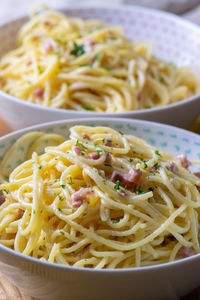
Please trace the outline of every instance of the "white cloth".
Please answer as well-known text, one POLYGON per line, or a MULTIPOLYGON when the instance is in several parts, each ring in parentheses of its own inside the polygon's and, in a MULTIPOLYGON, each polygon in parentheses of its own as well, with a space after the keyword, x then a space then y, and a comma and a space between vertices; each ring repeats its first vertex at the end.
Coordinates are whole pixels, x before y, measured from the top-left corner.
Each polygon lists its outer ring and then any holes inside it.
MULTIPOLYGON (((182 15, 190 20, 200 24, 200 0, 109 0, 109 4, 116 4, 120 3, 129 4, 133 4, 165 10, 171 12, 182 15)), ((17 18, 23 15, 27 15, 29 13, 32 6, 39 1, 29 0, 0 0, 0 23, 3 23, 12 19, 17 18)), ((98 3, 104 4, 104 2, 106 7, 106 1, 102 0, 46 0, 44 1, 40 1, 54 8, 68 6, 72 5, 83 6, 87 3, 93 4, 98 3)))

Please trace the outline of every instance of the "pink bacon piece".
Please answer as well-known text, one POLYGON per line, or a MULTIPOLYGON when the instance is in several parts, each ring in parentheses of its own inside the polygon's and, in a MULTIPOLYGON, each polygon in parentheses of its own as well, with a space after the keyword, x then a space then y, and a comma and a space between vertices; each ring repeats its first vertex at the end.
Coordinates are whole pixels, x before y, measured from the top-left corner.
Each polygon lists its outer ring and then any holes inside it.
POLYGON ((100 158, 100 154, 96 152, 93 152, 88 154, 88 158, 91 159, 96 160, 100 158))
POLYGON ((191 163, 190 162, 187 158, 186 154, 184 153, 180 154, 177 156, 177 158, 182 167, 187 168, 188 168, 191 163))
POLYGON ((24 213, 24 210, 23 209, 19 209, 18 212, 18 217, 19 219, 23 217, 24 213))
POLYGON ((127 189, 133 192, 135 192, 137 187, 137 185, 142 174, 142 172, 143 171, 132 168, 132 170, 131 168, 127 174, 120 174, 119 172, 115 171, 113 172, 111 176, 111 180, 112 182, 116 182, 119 181, 121 186, 123 187, 127 187, 127 189))
POLYGON ((72 206, 75 208, 77 208, 81 206, 84 200, 85 202, 90 196, 94 195, 94 192, 91 191, 87 188, 81 188, 81 189, 73 194, 72 195, 72 206))
POLYGON ((80 155, 82 151, 81 147, 77 146, 76 147, 75 145, 74 150, 77 155, 80 155))
POLYGON ((0 195, 0 205, 1 205, 5 202, 5 198, 1 193, 0 195))
POLYGON ((41 98, 43 97, 44 92, 42 88, 40 87, 39 87, 35 89, 34 90, 33 92, 36 97, 41 98))
POLYGON ((110 154, 111 153, 105 152, 106 153, 106 157, 104 162, 107 164, 111 164, 112 160, 112 158, 110 154))
POLYGON ((194 255, 194 251, 190 248, 185 246, 182 246, 178 251, 178 256, 179 256, 183 258, 184 258, 194 255))
POLYGON ((168 166, 170 169, 174 174, 178 174, 178 168, 176 164, 172 161, 171 160, 168 164, 168 166))
POLYGON ((46 43, 44 47, 45 53, 47 53, 47 54, 53 51, 53 47, 51 43, 46 43))
POLYGON ((30 59, 29 58, 26 62, 26 65, 29 66, 32 64, 32 60, 30 59))
POLYGON ((88 134, 84 133, 82 134, 83 138, 84 138, 88 140, 90 140, 90 138, 88 134))
POLYGON ((194 175, 198 177, 199 179, 200 177, 200 172, 194 172, 194 175))
POLYGON ((104 142, 104 145, 110 147, 112 146, 112 139, 106 138, 104 142))

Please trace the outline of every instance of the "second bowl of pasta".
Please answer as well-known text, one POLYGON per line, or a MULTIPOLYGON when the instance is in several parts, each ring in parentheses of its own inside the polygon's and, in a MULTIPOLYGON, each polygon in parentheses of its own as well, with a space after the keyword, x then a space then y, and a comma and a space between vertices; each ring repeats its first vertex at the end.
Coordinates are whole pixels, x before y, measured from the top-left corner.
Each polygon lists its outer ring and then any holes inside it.
POLYGON ((30 19, 25 18, 6 24, 0 28, 0 36, 5 42, 0 49, 0 101, 2 116, 13 129, 48 121, 56 120, 65 118, 101 116, 110 117, 127 117, 157 121, 185 127, 192 122, 199 112, 199 50, 198 42, 200 35, 200 29, 195 25, 169 14, 131 6, 114 6, 105 8, 101 6, 79 9, 75 8, 59 11, 55 11, 45 7, 41 12, 33 11, 30 19))

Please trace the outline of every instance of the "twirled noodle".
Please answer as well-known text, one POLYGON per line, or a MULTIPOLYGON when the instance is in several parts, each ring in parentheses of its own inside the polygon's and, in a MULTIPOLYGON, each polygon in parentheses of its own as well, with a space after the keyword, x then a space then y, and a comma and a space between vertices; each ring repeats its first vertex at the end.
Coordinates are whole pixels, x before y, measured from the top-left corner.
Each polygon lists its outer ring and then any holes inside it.
POLYGON ((151 265, 168 262, 200 252, 199 239, 200 180, 199 173, 191 173, 188 169, 189 162, 185 156, 181 155, 176 158, 151 146, 143 140, 106 127, 73 126, 70 130, 70 139, 62 142, 62 137, 54 135, 37 132, 30 133, 20 138, 7 153, 1 164, 1 176, 2 180, 8 176, 6 165, 13 154, 22 142, 28 146, 27 154, 31 158, 18 166, 11 172, 9 179, 0 185, 1 194, 0 217, 0 243, 21 253, 46 261, 78 267, 107 268, 127 268, 151 265), (38 155, 35 151, 39 149, 38 145, 47 138, 62 144, 45 148, 45 153, 38 155), (35 141, 31 142, 34 137, 35 141))
POLYGON ((120 112, 160 106, 170 104, 189 97, 199 92, 199 81, 194 71, 189 66, 177 67, 171 63, 167 63, 157 58, 152 55, 153 46, 142 42, 131 42, 124 36, 121 27, 110 27, 97 20, 83 20, 79 18, 69 18, 64 14, 46 8, 43 12, 37 14, 33 12, 29 21, 23 25, 18 35, 18 48, 9 52, 0 60, 0 87, 3 91, 23 100, 43 106, 57 108, 103 112, 120 112))

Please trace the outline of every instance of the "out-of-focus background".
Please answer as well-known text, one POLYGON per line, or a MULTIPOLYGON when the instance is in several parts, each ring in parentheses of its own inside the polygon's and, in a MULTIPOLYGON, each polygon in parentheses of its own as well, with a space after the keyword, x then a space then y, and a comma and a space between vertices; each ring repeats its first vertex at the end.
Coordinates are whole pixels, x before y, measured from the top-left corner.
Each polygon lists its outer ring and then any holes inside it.
POLYGON ((100 4, 105 3, 105 6, 107 3, 112 4, 118 4, 122 3, 127 4, 133 4, 160 9, 175 13, 181 15, 190 20, 200 24, 200 0, 109 0, 109 2, 102 0, 43 0, 39 1, 31 0, 0 0, 0 23, 4 22, 4 21, 27 14, 35 3, 44 3, 52 7, 52 8, 68 6, 73 5, 79 6, 83 6, 86 4, 100 4))

